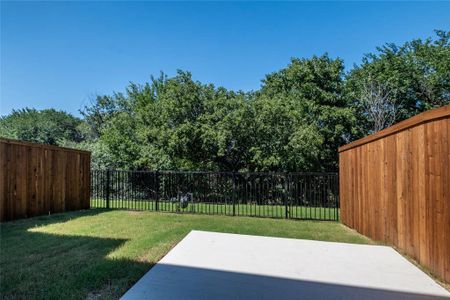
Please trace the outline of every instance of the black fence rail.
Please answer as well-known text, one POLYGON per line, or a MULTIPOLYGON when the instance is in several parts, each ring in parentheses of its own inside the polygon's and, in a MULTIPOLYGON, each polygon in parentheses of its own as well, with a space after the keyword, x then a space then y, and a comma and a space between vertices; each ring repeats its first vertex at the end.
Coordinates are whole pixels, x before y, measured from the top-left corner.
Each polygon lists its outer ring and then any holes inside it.
POLYGON ((143 171, 93 170, 91 176, 91 207, 162 211, 168 212, 213 214, 220 215, 323 220, 339 220, 339 206, 338 173, 237 173, 219 172, 143 171))

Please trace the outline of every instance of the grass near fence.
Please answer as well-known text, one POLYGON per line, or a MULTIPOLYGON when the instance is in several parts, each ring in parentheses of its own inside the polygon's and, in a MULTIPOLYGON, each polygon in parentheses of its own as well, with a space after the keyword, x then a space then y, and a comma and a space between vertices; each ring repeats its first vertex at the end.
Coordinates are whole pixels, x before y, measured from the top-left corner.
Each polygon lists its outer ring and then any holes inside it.
MULTIPOLYGON (((289 218, 298 219, 339 220, 339 209, 335 208, 316 207, 308 206, 292 206, 288 208, 288 214, 284 205, 268 205, 246 204, 236 204, 233 211, 233 204, 205 203, 189 203, 186 208, 181 208, 177 202, 163 201, 158 201, 158 210, 168 212, 191 213, 218 215, 226 215, 247 216, 279 218, 286 218, 287 214, 289 218)), ((124 200, 111 199, 109 205, 110 208, 137 210, 147 210, 156 211, 156 202, 152 200, 134 200, 122 199, 124 200)), ((107 208, 107 202, 103 199, 91 199, 91 208, 107 208)))
POLYGON ((336 222, 303 221, 185 214, 172 214, 142 211, 92 209, 87 211, 74 212, 14 221, 1 224, 0 263, 0 294, 3 299, 117 299, 189 232, 194 229, 199 230, 318 240, 355 243, 371 243, 371 241, 336 222))

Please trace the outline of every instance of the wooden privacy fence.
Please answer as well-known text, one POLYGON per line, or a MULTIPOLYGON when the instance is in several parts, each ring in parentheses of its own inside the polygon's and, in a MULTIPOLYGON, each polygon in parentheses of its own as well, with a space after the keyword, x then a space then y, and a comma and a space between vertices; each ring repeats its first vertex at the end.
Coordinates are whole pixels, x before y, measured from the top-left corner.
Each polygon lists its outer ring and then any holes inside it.
POLYGON ((416 260, 446 282, 450 282, 450 154, 449 150, 450 126, 450 104, 418 115, 379 132, 339 148, 339 160, 341 215, 342 222, 371 238, 393 245, 416 260))
POLYGON ((0 221, 5 221, 52 213, 89 208, 90 204, 90 152, 58 147, 0 138, 0 221))

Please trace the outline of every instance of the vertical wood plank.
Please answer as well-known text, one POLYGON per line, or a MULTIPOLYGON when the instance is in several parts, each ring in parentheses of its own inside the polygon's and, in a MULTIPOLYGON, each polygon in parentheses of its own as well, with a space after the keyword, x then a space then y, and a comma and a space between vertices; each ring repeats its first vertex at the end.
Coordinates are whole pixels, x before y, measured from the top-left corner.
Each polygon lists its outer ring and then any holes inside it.
MULTIPOLYGON (((445 248, 444 259, 444 263, 445 268, 443 277, 445 282, 450 282, 450 248, 448 245, 450 245, 450 188, 450 184, 445 184, 446 188, 445 193, 445 214, 444 218, 446 223, 444 241, 444 245, 447 245, 445 248)), ((445 144, 444 155, 446 154, 446 160, 444 163, 445 176, 443 180, 448 183, 450 182, 450 125, 450 117, 444 121, 446 121, 446 129, 447 143, 445 144)))
POLYGON ((89 208, 90 186, 90 152, 81 151, 52 146, 43 145, 0 138, 0 220, 5 221, 51 213, 84 208, 89 208))
POLYGON ((0 222, 6 220, 6 196, 7 198, 6 191, 6 184, 7 177, 6 175, 8 171, 7 156, 7 145, 3 143, 0 143, 0 222))
POLYGON ((430 111, 406 121, 400 126, 396 125, 379 134, 354 142, 352 146, 345 146, 340 149, 340 176, 341 211, 342 221, 359 232, 374 239, 386 242, 397 247, 429 269, 438 277, 446 282, 450 282, 450 136, 450 105, 442 108, 430 111))

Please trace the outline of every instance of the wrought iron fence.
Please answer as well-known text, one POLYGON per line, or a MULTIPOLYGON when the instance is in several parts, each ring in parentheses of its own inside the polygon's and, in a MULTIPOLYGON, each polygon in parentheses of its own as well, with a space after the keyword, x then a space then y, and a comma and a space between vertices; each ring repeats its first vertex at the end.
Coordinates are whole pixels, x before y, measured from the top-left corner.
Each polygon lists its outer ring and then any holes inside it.
POLYGON ((161 171, 150 172, 146 171, 93 170, 91 176, 91 207, 142 210, 212 214, 222 215, 324 220, 339 220, 339 208, 338 177, 337 173, 259 173, 203 172, 161 171))

